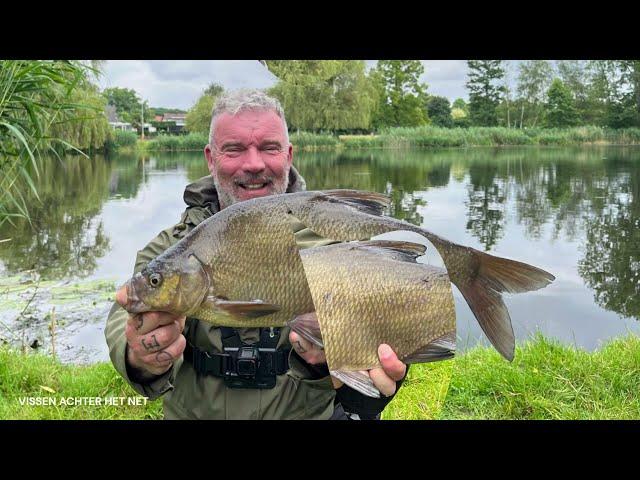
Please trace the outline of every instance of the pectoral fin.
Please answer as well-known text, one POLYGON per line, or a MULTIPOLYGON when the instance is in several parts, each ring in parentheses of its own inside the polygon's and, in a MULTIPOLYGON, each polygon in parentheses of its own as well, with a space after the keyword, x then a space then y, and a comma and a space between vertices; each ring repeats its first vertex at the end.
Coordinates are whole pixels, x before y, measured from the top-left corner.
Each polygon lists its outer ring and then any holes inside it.
POLYGON ((210 296, 206 300, 205 305, 215 310, 219 310, 233 316, 241 316, 249 318, 255 318, 275 313, 280 310, 280 306, 264 302, 258 299, 247 301, 237 301, 222 299, 210 296))

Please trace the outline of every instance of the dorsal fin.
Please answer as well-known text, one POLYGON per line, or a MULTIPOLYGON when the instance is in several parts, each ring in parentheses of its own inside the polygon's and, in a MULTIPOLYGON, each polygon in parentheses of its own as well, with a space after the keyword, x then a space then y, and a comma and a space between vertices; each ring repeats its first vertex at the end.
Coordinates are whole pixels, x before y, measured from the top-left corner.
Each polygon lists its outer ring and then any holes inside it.
POLYGON ((362 241, 353 243, 354 248, 368 248, 377 250, 377 253, 382 255, 389 256, 396 260, 415 263, 417 258, 424 255, 426 250, 426 245, 403 241, 381 240, 371 240, 369 241, 362 241))
POLYGON ((375 192, 367 192, 354 190, 338 189, 330 190, 320 192, 334 201, 339 201, 347 204, 362 212, 377 216, 383 215, 385 209, 389 207, 391 200, 389 196, 375 192))

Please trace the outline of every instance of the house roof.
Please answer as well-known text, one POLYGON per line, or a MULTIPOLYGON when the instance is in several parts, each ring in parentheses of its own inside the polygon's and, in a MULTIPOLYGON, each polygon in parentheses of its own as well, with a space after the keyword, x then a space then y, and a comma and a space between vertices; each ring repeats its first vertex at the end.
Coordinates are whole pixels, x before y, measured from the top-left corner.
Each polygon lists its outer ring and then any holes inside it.
POLYGON ((168 121, 185 120, 186 118, 186 114, 184 113, 165 113, 163 117, 163 121, 168 121))

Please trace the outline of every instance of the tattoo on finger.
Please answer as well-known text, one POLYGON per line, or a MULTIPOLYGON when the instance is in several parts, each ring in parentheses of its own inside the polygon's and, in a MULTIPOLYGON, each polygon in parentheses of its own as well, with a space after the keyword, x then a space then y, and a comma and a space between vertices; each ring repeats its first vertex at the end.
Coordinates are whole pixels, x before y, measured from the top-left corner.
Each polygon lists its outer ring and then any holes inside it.
POLYGON ((135 328, 138 332, 143 325, 143 316, 141 315, 139 315, 135 317, 135 319, 138 323, 135 327, 135 328))
POLYGON ((158 363, 164 363, 168 362, 173 361, 173 356, 169 353, 168 352, 163 350, 157 353, 155 358, 158 363))
POLYGON ((157 349, 160 345, 157 339, 155 334, 151 335, 153 341, 148 343, 145 342, 145 338, 144 337, 141 339, 141 343, 143 347, 144 347, 146 351, 149 351, 157 349))

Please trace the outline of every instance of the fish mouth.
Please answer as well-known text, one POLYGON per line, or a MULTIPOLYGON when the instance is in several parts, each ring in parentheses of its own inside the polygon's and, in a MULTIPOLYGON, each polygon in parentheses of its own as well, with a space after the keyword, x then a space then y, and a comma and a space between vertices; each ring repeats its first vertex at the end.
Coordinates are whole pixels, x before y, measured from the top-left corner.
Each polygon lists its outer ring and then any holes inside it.
POLYGON ((150 307, 143 302, 138 296, 133 283, 137 276, 142 276, 138 273, 119 288, 116 294, 116 302, 122 306, 127 312, 134 314, 142 313, 150 311, 150 307))

